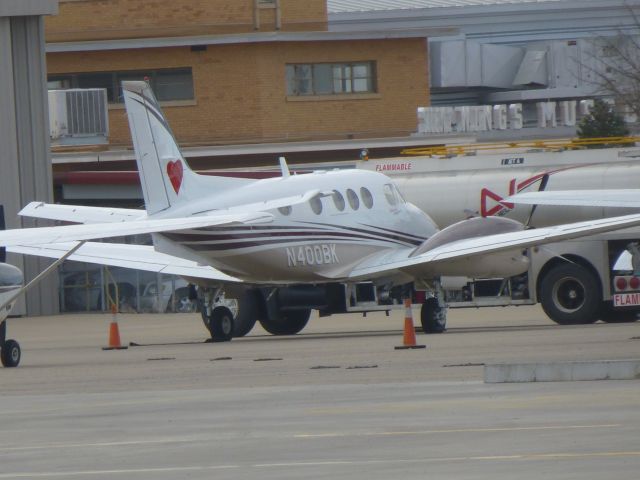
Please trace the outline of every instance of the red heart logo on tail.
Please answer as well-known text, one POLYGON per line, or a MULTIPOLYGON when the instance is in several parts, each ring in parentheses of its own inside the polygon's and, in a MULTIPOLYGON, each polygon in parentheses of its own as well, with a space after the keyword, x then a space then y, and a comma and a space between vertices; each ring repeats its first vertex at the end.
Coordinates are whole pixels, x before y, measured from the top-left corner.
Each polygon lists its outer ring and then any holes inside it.
POLYGON ((167 173, 170 181, 177 195, 183 179, 183 166, 180 160, 176 160, 168 163, 167 166, 167 173))

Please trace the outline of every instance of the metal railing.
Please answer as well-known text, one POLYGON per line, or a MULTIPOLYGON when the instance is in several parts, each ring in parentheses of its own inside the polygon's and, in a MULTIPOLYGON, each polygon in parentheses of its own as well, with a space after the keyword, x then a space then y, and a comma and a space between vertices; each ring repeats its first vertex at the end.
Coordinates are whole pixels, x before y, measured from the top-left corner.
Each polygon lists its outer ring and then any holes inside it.
POLYGON ((453 145, 440 145, 405 149, 401 151, 401 155, 422 156, 455 156, 474 155, 480 153, 498 153, 505 150, 512 150, 516 149, 527 150, 531 149, 549 151, 577 150, 597 146, 605 147, 610 146, 620 147, 627 146, 633 146, 640 141, 640 137, 608 137, 581 139, 576 138, 566 139, 548 139, 540 140, 467 144, 453 145))

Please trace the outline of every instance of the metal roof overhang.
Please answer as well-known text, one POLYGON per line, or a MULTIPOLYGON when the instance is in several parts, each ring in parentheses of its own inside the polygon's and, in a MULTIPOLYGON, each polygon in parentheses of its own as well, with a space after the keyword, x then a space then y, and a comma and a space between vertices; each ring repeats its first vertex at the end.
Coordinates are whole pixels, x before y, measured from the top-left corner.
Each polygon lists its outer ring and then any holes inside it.
POLYGON ((25 16, 52 15, 58 14, 58 0, 0 0, 0 17, 25 16))
POLYGON ((324 31, 320 32, 267 32, 243 34, 179 37, 145 38, 48 43, 45 48, 47 53, 113 50, 179 47, 184 47, 204 45, 219 45, 261 43, 343 41, 421 38, 455 35, 459 33, 457 28, 449 27, 436 27, 432 28, 421 28, 371 31, 341 32, 324 31))

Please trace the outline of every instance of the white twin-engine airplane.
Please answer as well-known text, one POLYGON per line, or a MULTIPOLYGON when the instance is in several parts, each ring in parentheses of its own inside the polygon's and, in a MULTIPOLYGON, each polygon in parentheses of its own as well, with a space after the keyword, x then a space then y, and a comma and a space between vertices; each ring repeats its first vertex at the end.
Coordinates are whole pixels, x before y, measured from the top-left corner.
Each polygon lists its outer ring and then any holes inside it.
POLYGON ((177 274, 197 285, 203 318, 213 338, 222 341, 247 334, 258 320, 272 334, 295 334, 305 327, 312 309, 318 309, 321 315, 391 309, 407 296, 422 304, 421 321, 426 332, 443 332, 446 321, 441 276, 464 276, 478 278, 514 276, 527 270, 526 247, 627 227, 640 225, 640 214, 527 230, 519 222, 497 217, 469 219, 439 231, 428 215, 403 199, 393 182, 383 174, 360 170, 342 170, 291 176, 283 159, 280 178, 255 180, 199 175, 191 171, 147 82, 123 82, 124 97, 147 211, 31 203, 20 215, 74 222, 79 225, 0 231, 0 243, 13 252, 177 274), (94 239, 131 235, 151 232, 154 246, 88 242, 94 239))

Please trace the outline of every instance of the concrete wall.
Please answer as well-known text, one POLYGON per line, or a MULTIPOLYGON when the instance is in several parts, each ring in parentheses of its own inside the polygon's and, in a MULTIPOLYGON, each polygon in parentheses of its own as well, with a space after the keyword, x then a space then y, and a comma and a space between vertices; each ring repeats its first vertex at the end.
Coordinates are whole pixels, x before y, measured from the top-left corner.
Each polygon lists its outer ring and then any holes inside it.
MULTIPOLYGON (((42 17, 37 15, 38 2, 30 1, 18 4, 8 0, 0 14, 14 14, 19 16, 0 16, 0 126, 0 163, 2 170, 0 177, 0 203, 5 206, 7 228, 15 228, 37 225, 33 220, 22 220, 16 215, 22 206, 33 200, 52 201, 52 178, 50 161, 46 88, 46 71, 44 59, 44 31, 42 17)), ((53 276, 41 283, 27 295, 26 304, 18 305, 14 312, 31 315, 58 313, 58 300, 57 279, 53 276)), ((24 259, 20 256, 10 255, 9 261, 23 269, 28 281, 45 268, 49 261, 31 257, 24 259)), ((51 13, 52 1, 40 2, 44 13, 51 13)))

